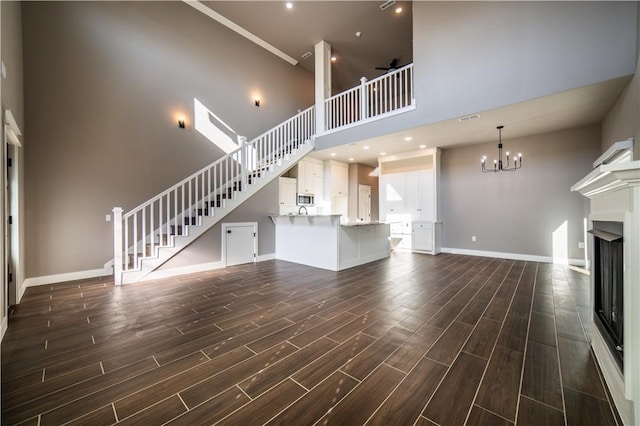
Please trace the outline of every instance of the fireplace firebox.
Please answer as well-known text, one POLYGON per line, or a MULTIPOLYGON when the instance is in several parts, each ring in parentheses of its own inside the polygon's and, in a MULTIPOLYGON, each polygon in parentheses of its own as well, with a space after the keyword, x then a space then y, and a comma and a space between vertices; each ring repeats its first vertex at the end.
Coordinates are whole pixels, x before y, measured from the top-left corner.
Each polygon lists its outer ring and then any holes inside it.
POLYGON ((603 336, 613 356, 621 371, 623 370, 624 350, 623 332, 624 328, 623 296, 624 292, 623 284, 623 248, 622 223, 612 222, 593 222, 594 228, 591 232, 594 236, 594 322, 603 336))

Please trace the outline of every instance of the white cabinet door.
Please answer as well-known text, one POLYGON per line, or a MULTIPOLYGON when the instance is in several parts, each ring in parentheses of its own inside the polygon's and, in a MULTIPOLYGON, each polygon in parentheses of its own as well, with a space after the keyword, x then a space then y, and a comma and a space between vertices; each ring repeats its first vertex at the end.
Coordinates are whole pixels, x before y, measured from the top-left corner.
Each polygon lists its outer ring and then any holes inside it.
POLYGON ((433 251, 433 227, 431 223, 417 222, 412 223, 412 250, 429 251, 433 251))
POLYGON ((331 196, 347 196, 348 192, 348 166, 346 167, 331 165, 331 196))
POLYGON ((404 175, 399 173, 394 174, 382 175, 379 182, 380 198, 380 213, 382 216, 382 220, 389 221, 388 215, 404 214, 405 184, 404 175))
POLYGON ((415 221, 435 221, 435 205, 434 198, 435 190, 434 173, 432 168, 428 170, 423 170, 417 173, 418 201, 416 209, 415 221))
POLYGON ((311 167, 312 173, 311 172, 312 186, 312 192, 315 197, 315 205, 321 204, 325 198, 324 194, 325 190, 324 172, 324 168, 322 164, 311 163, 311 167))
POLYGON ((284 215, 283 209, 292 208, 296 208, 296 198, 297 186, 296 179, 290 178, 279 178, 279 197, 280 213, 284 215))
POLYGON ((411 221, 420 220, 421 202, 421 189, 419 183, 419 174, 422 172, 410 172, 404 173, 404 213, 411 215, 411 221))

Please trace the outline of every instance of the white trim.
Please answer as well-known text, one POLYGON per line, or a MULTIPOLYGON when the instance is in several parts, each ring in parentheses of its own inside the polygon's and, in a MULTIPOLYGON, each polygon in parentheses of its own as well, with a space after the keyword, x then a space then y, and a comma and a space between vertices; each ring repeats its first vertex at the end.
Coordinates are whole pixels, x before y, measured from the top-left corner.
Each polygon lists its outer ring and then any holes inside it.
POLYGON ((59 283, 78 280, 112 275, 112 271, 109 269, 97 269, 73 272, 52 275, 28 278, 24 280, 20 293, 20 299, 26 289, 26 288, 35 286, 59 283))
POLYGON ((277 56, 294 66, 298 64, 298 61, 288 55, 269 43, 248 31, 237 24, 196 0, 183 0, 185 3, 206 15, 235 32, 277 56))
POLYGON ((7 330, 8 326, 8 313, 2 320, 1 324, 0 325, 0 340, 2 340, 7 330))
POLYGON ((142 279, 141 282, 166 278, 170 278, 176 276, 209 271, 226 268, 222 261, 217 262, 212 262, 165 269, 153 271, 142 279))
POLYGON ((271 253, 273 254, 259 255, 256 258, 256 262, 260 262, 274 260, 276 259, 276 257, 275 253, 271 253))
MULTIPOLYGON (((196 273, 211 271, 225 268, 225 264, 221 261, 213 262, 198 264, 153 271, 143 279, 140 282, 155 280, 196 273)), ((272 254, 261 255, 256 257, 256 262, 275 260, 275 253, 272 254)))
MULTIPOLYGON (((486 251, 450 248, 441 247, 441 253, 457 254, 464 255, 506 259, 527 261, 547 263, 553 263, 553 257, 549 256, 541 256, 524 254, 486 251)), ((585 262, 584 259, 567 259, 569 265, 580 266, 585 266, 585 262)))

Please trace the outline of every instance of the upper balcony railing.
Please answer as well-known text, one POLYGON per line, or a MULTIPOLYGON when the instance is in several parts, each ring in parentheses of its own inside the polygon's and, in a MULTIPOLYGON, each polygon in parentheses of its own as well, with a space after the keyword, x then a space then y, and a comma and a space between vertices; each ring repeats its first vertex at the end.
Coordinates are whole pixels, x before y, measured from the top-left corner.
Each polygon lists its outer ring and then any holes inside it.
POLYGON ((369 81, 364 76, 361 80, 361 85, 333 96, 325 101, 325 131, 329 131, 352 125, 394 113, 415 105, 414 90, 413 63, 369 81))

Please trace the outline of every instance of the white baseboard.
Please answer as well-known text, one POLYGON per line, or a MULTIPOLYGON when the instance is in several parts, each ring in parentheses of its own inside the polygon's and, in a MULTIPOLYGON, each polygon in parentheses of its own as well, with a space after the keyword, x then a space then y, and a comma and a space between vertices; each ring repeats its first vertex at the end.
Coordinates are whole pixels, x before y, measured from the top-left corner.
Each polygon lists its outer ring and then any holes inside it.
POLYGON ((0 326, 0 340, 2 340, 7 330, 8 326, 8 315, 3 318, 1 323, 0 326))
POLYGON ((101 268, 103 269, 97 269, 59 274, 29 278, 25 279, 21 287, 19 294, 19 299, 21 299, 27 287, 37 286, 72 281, 100 277, 113 274, 111 269, 101 268))
POLYGON ((537 262, 565 264, 579 266, 585 266, 585 259, 562 259, 558 262, 554 262, 554 258, 549 256, 542 256, 514 253, 497 252, 474 250, 451 248, 446 248, 444 247, 440 249, 442 253, 458 254, 463 255, 497 258, 516 260, 537 262))
MULTIPOLYGON (((176 276, 222 269, 227 266, 221 261, 211 262, 180 267, 170 268, 162 270, 157 270, 147 275, 141 282, 169 278, 176 276)), ((257 255, 256 262, 266 261, 275 259, 275 254, 257 255)))

